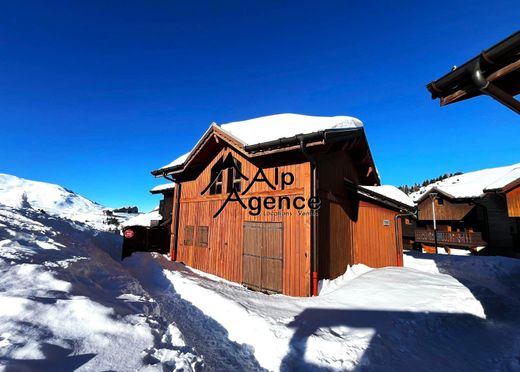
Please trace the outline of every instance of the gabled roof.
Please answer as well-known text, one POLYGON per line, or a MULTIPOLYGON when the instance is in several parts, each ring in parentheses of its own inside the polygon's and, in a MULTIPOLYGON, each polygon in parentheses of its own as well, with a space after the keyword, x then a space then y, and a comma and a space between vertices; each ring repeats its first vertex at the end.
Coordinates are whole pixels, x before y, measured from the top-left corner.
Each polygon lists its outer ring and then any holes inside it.
POLYGON ((422 202, 430 193, 435 192, 442 194, 447 198, 456 200, 480 198, 487 192, 503 191, 505 187, 520 179, 520 163, 508 166, 486 169, 462 174, 450 177, 423 187, 409 196, 418 203, 422 202))
MULTIPOLYGON (((323 139, 327 136, 337 135, 354 132, 364 137, 363 124, 359 119, 346 116, 322 117, 293 114, 279 114, 220 125, 212 123, 208 129, 190 152, 179 157, 170 163, 152 172, 152 174, 158 176, 180 171, 185 168, 192 162, 194 162, 200 149, 211 141, 219 141, 214 137, 218 137, 231 144, 245 155, 250 156, 259 151, 264 144, 269 145, 268 149, 286 147, 293 142, 297 143, 297 137, 302 136, 311 139, 319 137, 323 139)), ((369 149, 368 160, 372 165, 375 172, 376 171, 369 149)))

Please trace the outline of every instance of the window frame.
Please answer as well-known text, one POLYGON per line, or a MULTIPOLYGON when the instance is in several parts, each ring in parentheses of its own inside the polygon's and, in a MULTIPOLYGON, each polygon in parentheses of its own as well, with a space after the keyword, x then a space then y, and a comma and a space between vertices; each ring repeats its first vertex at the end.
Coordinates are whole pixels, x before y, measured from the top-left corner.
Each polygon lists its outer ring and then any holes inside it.
POLYGON ((207 248, 209 244, 209 226, 205 225, 201 225, 203 226, 197 226, 196 231, 196 246, 200 247, 207 248), (205 241, 203 241, 203 237, 205 237, 205 241))
POLYGON ((188 246, 193 246, 194 239, 194 235, 195 229, 194 225, 186 225, 184 226, 183 245, 188 246))

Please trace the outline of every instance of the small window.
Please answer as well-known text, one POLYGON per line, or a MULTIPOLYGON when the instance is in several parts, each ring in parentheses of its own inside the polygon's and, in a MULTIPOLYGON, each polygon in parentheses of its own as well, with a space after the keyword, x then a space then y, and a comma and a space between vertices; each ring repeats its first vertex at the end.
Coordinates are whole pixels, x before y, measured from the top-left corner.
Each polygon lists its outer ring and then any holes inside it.
POLYGON ((221 161, 219 161, 212 167, 211 172, 211 178, 210 195, 222 194, 223 180, 223 174, 221 165, 221 161))
POLYGON ((444 200, 441 198, 439 198, 437 199, 438 205, 443 205, 444 204, 444 200))
POLYGON ((208 226, 198 226, 197 229, 197 236, 196 240, 197 242, 197 246, 202 247, 207 247, 208 245, 208 226))
POLYGON ((184 245, 189 246, 193 245, 193 238, 194 230, 194 226, 189 225, 184 227, 184 241, 183 239, 184 245))
POLYGON ((241 175, 240 175, 242 168, 241 162, 233 158, 233 161, 234 165, 227 170, 227 192, 229 193, 234 189, 238 192, 242 191, 241 190, 241 175))

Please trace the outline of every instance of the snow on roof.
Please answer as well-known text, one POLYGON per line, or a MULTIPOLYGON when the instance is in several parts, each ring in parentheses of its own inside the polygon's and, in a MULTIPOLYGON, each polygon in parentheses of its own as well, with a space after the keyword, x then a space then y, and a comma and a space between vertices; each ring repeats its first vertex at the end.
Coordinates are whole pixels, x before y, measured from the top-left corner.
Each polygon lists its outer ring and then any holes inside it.
POLYGON ((367 186, 359 185, 360 188, 365 189, 377 194, 405 205, 413 208, 415 204, 411 198, 402 191, 396 187, 391 185, 371 186, 367 186))
MULTIPOLYGON (((310 116, 298 114, 285 113, 261 117, 247 120, 228 123, 220 125, 220 129, 240 141, 245 145, 252 145, 267 142, 286 137, 292 137, 299 134, 307 134, 327 130, 341 130, 362 128, 363 124, 359 119, 348 116, 334 116, 330 117, 318 116, 310 116)), ((166 165, 159 169, 169 168, 183 164, 191 152, 188 152, 166 165)))
POLYGON ((458 199, 473 198, 481 197, 485 192, 499 189, 519 178, 520 178, 520 163, 513 165, 486 169, 462 174, 450 177, 440 181, 430 184, 411 194, 410 197, 415 201, 419 201, 432 190, 438 191, 450 198, 458 199))
POLYGON ((516 181, 520 179, 520 163, 518 163, 516 168, 511 169, 508 173, 494 182, 487 186, 485 190, 488 191, 496 190, 501 189, 516 181))
POLYGON ((154 187, 149 191, 152 193, 158 193, 163 191, 172 190, 174 189, 175 185, 173 182, 169 182, 169 183, 158 185, 154 187))
POLYGON ((129 219, 121 224, 122 227, 137 226, 141 226, 150 227, 152 221, 161 220, 162 218, 159 212, 159 207, 155 207, 151 212, 140 214, 136 216, 129 219))
POLYGON ((191 151, 189 152, 184 154, 177 158, 171 162, 160 168, 158 169, 163 169, 170 168, 175 166, 180 165, 184 163, 191 152, 191 151))
POLYGON ((267 142, 281 138, 288 137, 292 137, 299 134, 305 134, 328 130, 354 129, 363 127, 363 123, 358 119, 353 117, 345 116, 321 117, 286 113, 288 114, 281 114, 266 116, 248 120, 233 122, 221 125, 221 129, 238 139, 246 145, 250 145, 267 142))

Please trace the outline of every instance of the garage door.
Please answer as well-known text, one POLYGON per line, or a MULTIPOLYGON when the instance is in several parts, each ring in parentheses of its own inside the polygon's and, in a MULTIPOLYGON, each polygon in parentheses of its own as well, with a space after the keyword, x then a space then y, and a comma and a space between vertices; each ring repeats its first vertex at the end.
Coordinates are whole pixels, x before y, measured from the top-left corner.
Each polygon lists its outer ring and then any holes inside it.
POLYGON ((244 242, 243 265, 243 284, 255 290, 281 293, 283 290, 283 223, 258 222, 244 222, 244 242))

